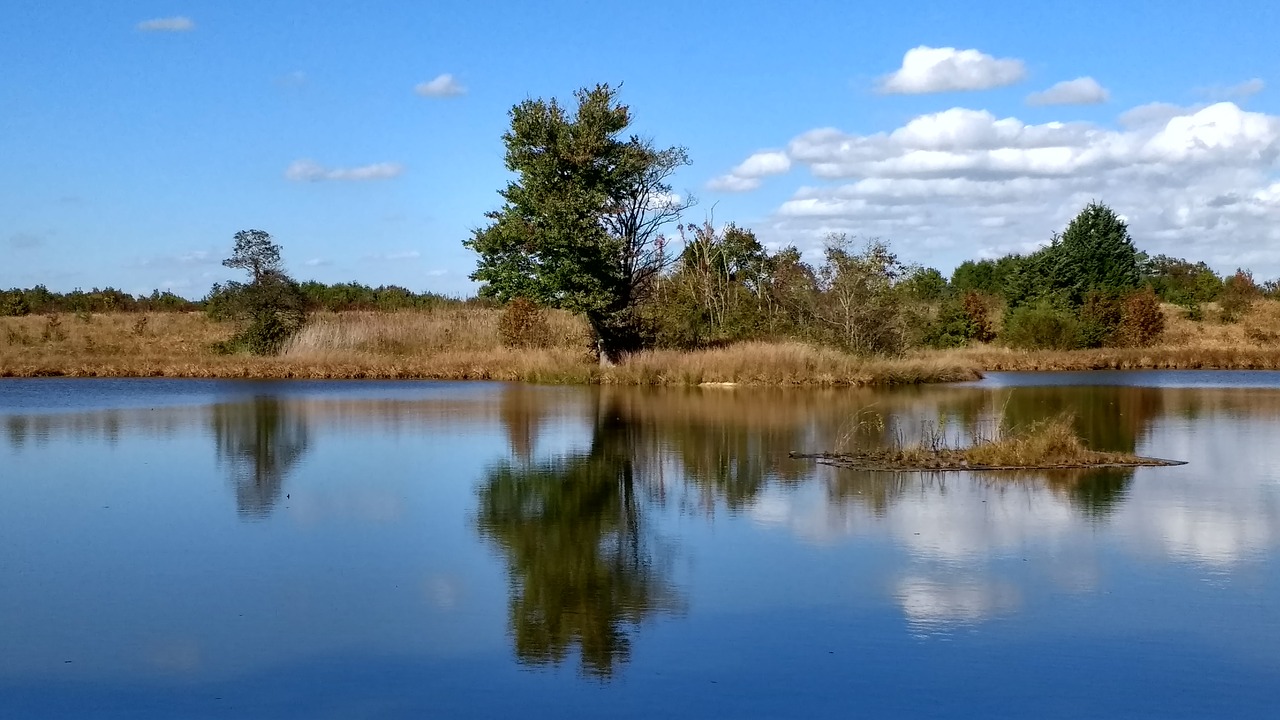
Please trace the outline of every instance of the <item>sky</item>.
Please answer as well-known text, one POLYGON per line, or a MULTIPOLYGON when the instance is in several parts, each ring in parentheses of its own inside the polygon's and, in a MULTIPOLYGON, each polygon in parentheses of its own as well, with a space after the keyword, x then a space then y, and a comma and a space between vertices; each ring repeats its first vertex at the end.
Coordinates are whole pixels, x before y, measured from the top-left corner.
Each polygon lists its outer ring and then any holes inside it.
POLYGON ((794 244, 816 261, 828 232, 888 241, 903 260, 949 271, 965 259, 1028 251, 1045 242, 1091 199, 1107 203, 1126 219, 1138 249, 1206 261, 1221 273, 1250 267, 1260 280, 1280 276, 1280 83, 1273 40, 1280 32, 1280 2, 867 2, 827 0, 708 2, 331 2, 309 7, 277 0, 61 2, 8 0, 0 11, 6 32, 0 47, 0 287, 44 285, 56 290, 112 286, 137 294, 163 288, 194 299, 237 273, 221 266, 239 229, 266 229, 282 247, 287 269, 300 279, 398 285, 452 295, 471 295, 475 256, 460 244, 501 204, 497 192, 508 180, 501 139, 511 106, 529 97, 569 99, 577 87, 619 83, 636 132, 661 145, 684 145, 694 161, 674 178, 675 191, 698 201, 684 219, 747 226, 770 248, 794 244))

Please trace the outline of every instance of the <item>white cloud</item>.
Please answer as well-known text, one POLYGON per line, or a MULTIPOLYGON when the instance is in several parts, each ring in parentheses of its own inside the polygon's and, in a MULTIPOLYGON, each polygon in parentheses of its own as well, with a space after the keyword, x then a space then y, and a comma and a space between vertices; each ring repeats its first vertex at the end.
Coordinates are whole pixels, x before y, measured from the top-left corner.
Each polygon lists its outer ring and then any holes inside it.
POLYGON ((708 184, 708 189, 720 192, 743 192, 757 189, 761 184, 761 179, 768 176, 783 174, 791 169, 791 161, 786 152, 778 150, 765 150, 753 154, 726 174, 713 179, 708 184))
POLYGON ((461 96, 467 92, 467 88, 458 83, 452 74, 445 73, 427 82, 419 83, 414 89, 416 94, 426 97, 437 97, 441 98, 461 96))
POLYGON ((348 168, 328 168, 308 159, 300 159, 290 164, 284 174, 287 179, 298 182, 314 182, 326 180, 355 181, 381 180, 397 177, 403 173, 404 167, 398 163, 386 162, 348 168))
POLYGON ((1109 98, 1109 92, 1092 77, 1085 76, 1071 80, 1059 82, 1044 91, 1032 93, 1027 98, 1028 104, 1037 106, 1058 105, 1085 105, 1106 103, 1109 98))
MULTIPOLYGON (((1229 102, 1198 108, 1151 104, 1123 114, 1120 128, 1078 122, 1027 124, 1013 117, 999 118, 987 111, 959 108, 917 117, 895 130, 863 135, 823 127, 798 135, 785 150, 792 165, 804 165, 819 182, 798 189, 759 230, 763 240, 812 248, 825 231, 889 238, 906 258, 947 267, 968 258, 1026 251, 1062 228, 1091 199, 1106 202, 1127 217, 1138 246, 1145 250, 1205 260, 1219 269, 1250 266, 1263 278, 1280 273, 1280 206, 1272 190, 1280 163, 1280 117, 1244 110, 1229 102)), ((727 189, 752 189, 758 179, 731 174, 715 180, 727 189)))
POLYGON ((303 265, 307 267, 318 267, 332 265, 331 261, 321 258, 313 258, 305 261, 303 265))
POLYGON ((938 48, 922 46, 906 51, 901 68, 879 80, 879 91, 886 94, 914 94, 982 90, 1011 85, 1022 80, 1026 73, 1024 64, 1021 60, 1010 58, 997 58, 973 49, 960 50, 952 47, 938 48))
POLYGON ((190 18, 182 16, 174 16, 176 17, 158 18, 152 19, 140 22, 136 25, 137 30, 145 32, 187 32, 195 29, 195 23, 190 18))

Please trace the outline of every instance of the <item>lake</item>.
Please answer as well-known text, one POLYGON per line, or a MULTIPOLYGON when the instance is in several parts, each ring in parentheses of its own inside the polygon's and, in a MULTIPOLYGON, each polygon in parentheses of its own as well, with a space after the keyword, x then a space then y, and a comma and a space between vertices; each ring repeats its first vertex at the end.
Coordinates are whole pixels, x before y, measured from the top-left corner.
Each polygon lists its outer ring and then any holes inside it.
POLYGON ((1187 372, 995 374, 980 383, 887 390, 644 389, 429 382, 253 382, 170 380, 2 380, 0 384, 0 712, 3 718, 208 717, 763 717, 1275 717, 1280 676, 1280 373, 1187 372), (787 452, 833 450, 944 433, 956 443, 1041 419, 1069 410, 1090 447, 1188 461, 1187 466, 1023 474, 893 474, 838 470, 788 458, 787 452))

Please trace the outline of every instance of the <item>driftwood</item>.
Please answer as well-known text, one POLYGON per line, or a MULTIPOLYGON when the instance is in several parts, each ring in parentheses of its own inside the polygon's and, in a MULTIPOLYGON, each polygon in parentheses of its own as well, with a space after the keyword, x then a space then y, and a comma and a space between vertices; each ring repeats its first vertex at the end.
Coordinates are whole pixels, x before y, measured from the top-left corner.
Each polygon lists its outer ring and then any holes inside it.
POLYGON ((1097 461, 1087 461, 1067 463, 1051 463, 1027 465, 988 465, 974 464, 949 454, 937 453, 920 461, 907 462, 897 461, 883 453, 804 453, 790 452, 789 457, 796 459, 809 459, 828 466, 868 471, 895 472, 994 471, 1056 470, 1135 467, 1161 467, 1185 465, 1186 461, 1180 461, 1130 455, 1119 460, 1111 453, 1099 453, 1097 461))

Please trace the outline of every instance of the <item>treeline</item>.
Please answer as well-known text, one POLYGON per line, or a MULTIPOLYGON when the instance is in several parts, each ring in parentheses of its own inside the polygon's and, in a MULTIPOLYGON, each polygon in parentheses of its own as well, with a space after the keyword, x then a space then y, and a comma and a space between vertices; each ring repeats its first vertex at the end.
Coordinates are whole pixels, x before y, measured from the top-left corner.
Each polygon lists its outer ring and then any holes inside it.
MULTIPOLYGON (((997 342, 1014 347, 1060 349, 1152 345, 1165 329, 1160 303, 1178 304, 1192 320, 1204 320, 1206 306, 1213 303, 1215 320, 1236 322, 1255 300, 1276 294, 1276 283, 1257 284, 1246 270, 1221 278, 1206 265, 1160 255, 1152 258, 1136 250, 1125 223, 1108 206, 1092 202, 1048 245, 1034 253, 961 263, 949 279, 937 269, 904 263, 884 241, 857 243, 841 233, 827 236, 821 262, 808 264, 794 246, 770 253, 750 230, 731 224, 719 230, 710 224, 679 228, 682 249, 641 293, 636 312, 648 346, 692 349, 748 340, 799 340, 835 346, 860 354, 895 354, 914 347, 954 348, 974 342, 997 342)), ((517 333, 507 333, 513 344, 521 344, 517 333)))
MULTIPOLYGON (((0 289, 0 316, 19 316, 31 314, 133 312, 190 312, 207 310, 226 298, 227 284, 216 284, 204 298, 192 301, 168 291, 155 290, 150 295, 134 295, 110 287, 86 291, 79 289, 64 293, 50 291, 43 285, 27 288, 0 289)), ((426 291, 416 293, 406 288, 394 285, 373 287, 354 282, 329 284, 308 280, 298 285, 304 304, 309 311, 342 311, 361 310, 388 311, 429 308, 462 304, 492 304, 479 298, 460 299, 426 291)))

